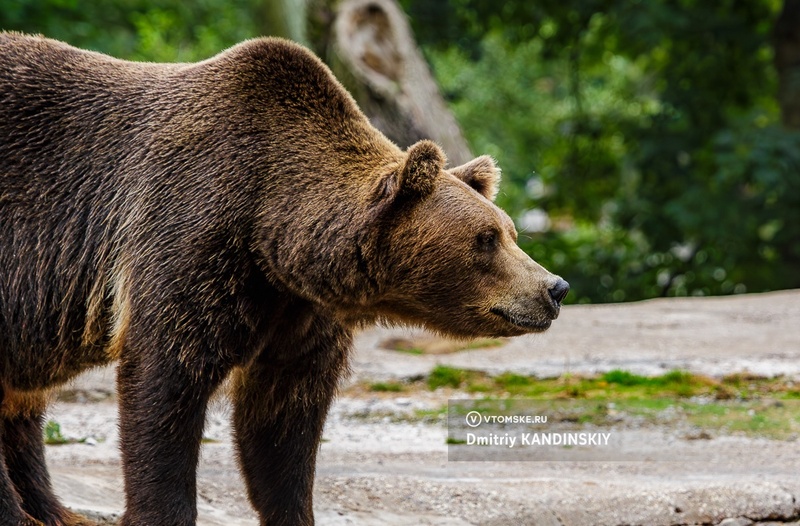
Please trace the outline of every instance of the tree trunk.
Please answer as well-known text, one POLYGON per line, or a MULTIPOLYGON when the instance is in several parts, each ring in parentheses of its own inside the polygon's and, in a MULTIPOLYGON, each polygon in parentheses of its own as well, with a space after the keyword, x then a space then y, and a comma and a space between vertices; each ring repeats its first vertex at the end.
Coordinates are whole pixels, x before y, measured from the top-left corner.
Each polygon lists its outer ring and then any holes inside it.
POLYGON ((342 0, 334 9, 330 0, 318 0, 311 3, 310 30, 312 44, 355 98, 372 123, 398 145, 404 148, 421 139, 429 138, 441 145, 447 155, 451 165, 463 164, 471 159, 472 155, 455 119, 441 95, 429 69, 416 44, 405 16, 394 0, 342 0))
POLYGON ((800 0, 784 0, 783 8, 774 26, 773 40, 775 53, 775 64, 779 77, 779 85, 778 100, 781 107, 783 123, 788 128, 800 130, 800 0))
POLYGON ((307 45, 308 41, 306 29, 308 0, 265 0, 260 5, 260 30, 262 34, 283 37, 307 45))

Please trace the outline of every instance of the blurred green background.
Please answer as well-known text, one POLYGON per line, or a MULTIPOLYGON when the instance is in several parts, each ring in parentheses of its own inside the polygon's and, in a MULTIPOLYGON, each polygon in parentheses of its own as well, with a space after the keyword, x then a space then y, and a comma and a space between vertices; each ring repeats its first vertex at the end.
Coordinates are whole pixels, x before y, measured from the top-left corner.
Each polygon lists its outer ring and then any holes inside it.
MULTIPOLYGON (((551 0, 499 2, 495 0, 400 0, 423 52, 474 153, 493 155, 505 175, 498 202, 518 222, 521 246, 545 266, 571 282, 570 302, 617 302, 663 296, 716 295, 800 287, 800 123, 790 115, 791 106, 800 102, 800 71, 783 69, 776 53, 791 53, 794 41, 800 50, 800 21, 795 0, 551 0), (780 13, 794 23, 788 32, 777 30, 780 13)), ((284 35, 304 42, 324 57, 316 17, 324 0, 94 0, 2 0, 0 29, 38 33, 122 58, 158 61, 191 61, 206 58, 243 39, 266 34, 284 35)))

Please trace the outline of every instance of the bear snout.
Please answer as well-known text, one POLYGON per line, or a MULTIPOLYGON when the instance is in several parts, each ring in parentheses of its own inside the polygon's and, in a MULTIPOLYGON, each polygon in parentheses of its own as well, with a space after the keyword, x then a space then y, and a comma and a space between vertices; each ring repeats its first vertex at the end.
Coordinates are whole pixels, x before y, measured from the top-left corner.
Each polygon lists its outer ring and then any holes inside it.
POLYGON ((568 281, 556 276, 551 285, 539 293, 528 295, 517 296, 510 303, 497 304, 489 309, 490 313, 501 318, 508 324, 512 325, 522 333, 527 332, 541 332, 547 330, 551 325, 553 320, 557 319, 560 313, 560 308, 570 289, 568 281))

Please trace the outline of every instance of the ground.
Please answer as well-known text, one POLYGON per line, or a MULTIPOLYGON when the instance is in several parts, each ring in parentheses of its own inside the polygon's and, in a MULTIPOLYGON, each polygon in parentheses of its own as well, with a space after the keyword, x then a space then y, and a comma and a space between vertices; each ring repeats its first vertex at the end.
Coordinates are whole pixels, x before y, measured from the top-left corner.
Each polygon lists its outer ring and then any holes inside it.
MULTIPOLYGON (((800 290, 720 298, 667 299, 617 305, 566 307, 549 332, 451 353, 449 345, 415 331, 378 328, 362 333, 356 343, 353 374, 329 417, 319 458, 315 503, 318 525, 517 525, 558 526, 717 524, 732 526, 752 524, 800 524, 800 443, 795 433, 778 440, 749 435, 705 432, 668 422, 618 426, 615 431, 657 461, 448 462, 447 429, 440 410, 448 399, 476 395, 453 388, 427 389, 423 380, 437 364, 477 370, 493 375, 509 371, 541 377, 594 375, 617 368, 651 377, 677 368, 716 379, 735 373, 765 377, 782 376, 785 386, 800 380, 800 290), (374 392, 369 385, 399 382, 409 386, 401 392, 374 392), (411 353, 389 349, 399 342, 411 342, 411 353)), ((48 446, 48 460, 57 490, 69 506, 112 522, 122 509, 123 499, 112 369, 99 369, 76 380, 49 411, 49 418, 60 425, 60 435, 78 442, 48 446)), ((233 454, 226 401, 218 400, 210 412, 198 480, 200 525, 238 526, 258 524, 248 505, 233 454)), ((797 417, 800 403, 786 405, 797 417)))

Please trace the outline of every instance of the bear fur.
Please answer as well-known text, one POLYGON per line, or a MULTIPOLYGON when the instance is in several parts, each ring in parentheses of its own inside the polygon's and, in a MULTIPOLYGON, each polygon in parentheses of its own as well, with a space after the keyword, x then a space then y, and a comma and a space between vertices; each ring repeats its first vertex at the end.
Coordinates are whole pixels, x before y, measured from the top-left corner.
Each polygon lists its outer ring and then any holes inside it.
POLYGON ((312 494, 316 454, 328 407, 347 368, 353 330, 376 321, 417 324, 454 336, 509 336, 544 330, 557 315, 567 284, 538 265, 517 247, 513 222, 493 203, 499 172, 488 156, 449 170, 439 146, 424 140, 403 151, 375 130, 325 65, 302 46, 274 38, 250 40, 196 65, 126 62, 40 37, 0 32, 0 525, 91 525, 65 508, 53 494, 45 464, 41 430, 48 392, 88 368, 116 360, 126 509, 120 525, 192 525, 196 519, 195 475, 208 399, 230 378, 236 450, 250 499, 263 525, 313 525, 312 494))

